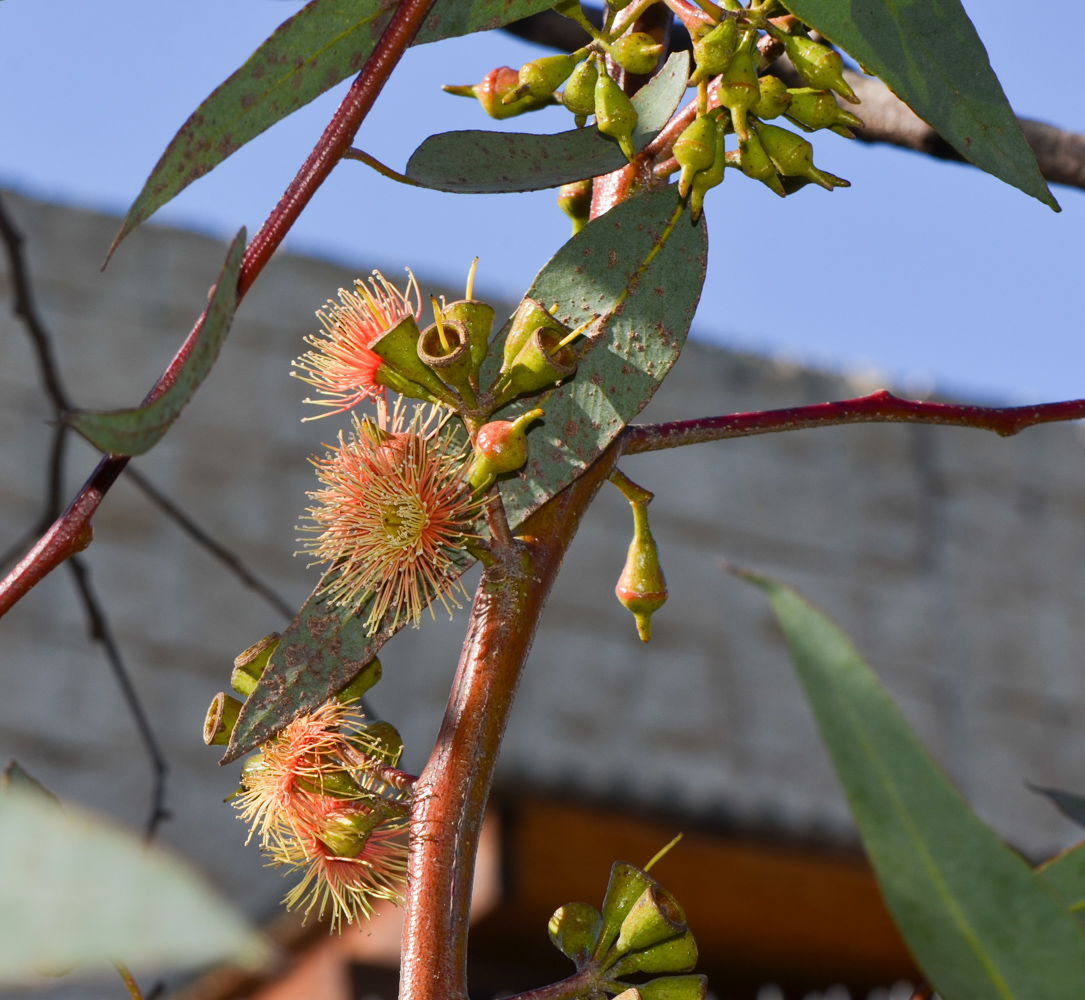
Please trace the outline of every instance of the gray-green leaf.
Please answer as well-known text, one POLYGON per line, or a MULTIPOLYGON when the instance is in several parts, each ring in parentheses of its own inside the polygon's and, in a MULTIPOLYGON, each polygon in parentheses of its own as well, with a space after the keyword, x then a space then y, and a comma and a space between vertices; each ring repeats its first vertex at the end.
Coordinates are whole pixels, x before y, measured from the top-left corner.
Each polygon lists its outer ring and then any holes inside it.
MULTIPOLYGON (((550 135, 468 130, 443 133, 428 137, 409 158, 405 176, 423 186, 456 193, 495 193, 543 189, 608 173, 621 167, 626 161, 615 140, 600 134, 593 126, 550 135)), ((639 119, 631 141, 638 152, 658 134, 674 112, 685 90, 689 71, 688 53, 672 53, 662 71, 631 99, 639 119)))
POLYGON ((230 328, 237 304, 237 287, 239 270, 246 243, 246 230, 242 228, 231 245, 200 330, 175 380, 157 399, 134 408, 110 411, 75 411, 67 416, 68 423, 95 446, 107 454, 136 455, 146 452, 160 440, 210 372, 230 328))
POLYGON ((867 72, 877 76, 970 162, 1057 210, 1059 206, 1049 190, 990 63, 985 48, 959 0, 783 0, 790 11, 854 57, 867 72))
POLYGON ((822 736, 844 790, 886 902, 917 961, 944 1000, 1077 1000, 1085 987, 1085 937, 1054 891, 975 816, 927 753, 881 685, 841 630, 792 590, 763 577, 744 572, 743 577, 768 593, 822 736))

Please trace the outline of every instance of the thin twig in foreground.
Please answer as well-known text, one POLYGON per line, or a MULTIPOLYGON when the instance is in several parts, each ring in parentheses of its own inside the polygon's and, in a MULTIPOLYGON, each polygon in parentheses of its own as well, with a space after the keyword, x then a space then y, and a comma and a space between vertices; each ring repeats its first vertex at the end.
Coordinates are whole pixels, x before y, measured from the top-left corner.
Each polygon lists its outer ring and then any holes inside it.
POLYGON ((868 395, 847 400, 774 410, 752 412, 654 424, 628 425, 623 434, 623 454, 635 454, 711 441, 812 428, 861 423, 919 423, 966 427, 991 431, 1002 436, 1011 436, 1030 426, 1046 423, 1070 421, 1085 418, 1085 399, 1015 407, 988 407, 927 402, 902 399, 884 389, 868 395))

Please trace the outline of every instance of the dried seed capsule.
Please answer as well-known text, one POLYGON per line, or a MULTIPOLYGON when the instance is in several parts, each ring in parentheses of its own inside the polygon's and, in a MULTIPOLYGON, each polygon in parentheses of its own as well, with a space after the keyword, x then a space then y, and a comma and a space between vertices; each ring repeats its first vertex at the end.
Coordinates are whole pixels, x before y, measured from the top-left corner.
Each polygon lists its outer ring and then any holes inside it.
POLYGON ((605 71, 599 73, 595 93, 596 121, 599 132, 616 140, 627 160, 633 162, 635 154, 632 142, 632 135, 637 123, 637 114, 631 102, 614 80, 605 71))
POLYGON ((772 119, 786 113, 792 102, 792 93, 783 82, 774 76, 767 75, 759 78, 760 99, 752 110, 753 114, 761 120, 772 119))
POLYGON ((576 116, 577 127, 583 127, 588 116, 595 114, 595 91, 598 75, 595 58, 589 58, 577 67, 570 76, 562 93, 561 97, 563 105, 576 116))
POLYGON ((527 96, 539 101, 551 98, 554 92, 571 74, 579 62, 583 60, 587 54, 587 49, 581 49, 569 55, 563 54, 539 58, 522 66, 518 75, 518 86, 502 97, 502 104, 508 104, 527 96))
POLYGON ((484 110, 490 117, 500 120, 537 110, 554 103, 552 95, 540 100, 526 96, 508 103, 503 103, 503 98, 516 89, 519 84, 519 73, 508 66, 496 68, 488 73, 481 82, 475 85, 445 85, 441 88, 448 93, 460 96, 477 98, 484 110))
POLYGON ((806 35, 801 33, 785 34, 781 33, 779 37, 784 44, 789 58, 804 81, 809 87, 820 90, 833 90, 851 103, 856 104, 860 103, 854 92, 842 77, 842 59, 838 52, 822 44, 815 42, 806 35))
POLYGON ((682 199, 687 197, 696 174, 713 166, 715 158, 717 123, 714 117, 707 115, 700 115, 684 130, 674 144, 673 151, 676 160, 682 168, 679 183, 679 192, 682 199))
POLYGON ((756 47, 756 32, 746 32, 727 70, 721 77, 718 89, 719 103, 730 111, 734 129, 741 143, 745 141, 748 134, 747 123, 747 113, 756 106, 761 96, 757 73, 758 53, 756 47))
POLYGON ((640 75, 651 73, 654 68, 664 47, 646 32, 632 32, 624 35, 607 47, 608 53, 615 62, 629 73, 640 75))
POLYGON ((706 25, 702 29, 694 31, 693 50, 696 68, 690 80, 691 84, 697 84, 704 80, 724 73, 730 65, 739 41, 737 24, 733 18, 727 17, 713 27, 706 25))
POLYGON ((814 167, 812 158, 813 150, 811 144, 800 136, 781 128, 760 123, 757 127, 757 134, 762 146, 780 174, 790 177, 804 177, 831 191, 835 187, 845 187, 850 186, 848 181, 814 167))
POLYGON ((592 194, 592 180, 588 179, 561 185, 557 202, 562 211, 569 217, 572 223, 572 235, 576 235, 590 219, 590 214, 592 194))
POLYGON ((787 117, 801 128, 815 130, 827 128, 847 138, 855 138, 848 126, 861 128, 865 126, 860 118, 840 108, 830 91, 824 90, 815 90, 810 87, 790 90, 791 99, 790 106, 785 112, 787 117))

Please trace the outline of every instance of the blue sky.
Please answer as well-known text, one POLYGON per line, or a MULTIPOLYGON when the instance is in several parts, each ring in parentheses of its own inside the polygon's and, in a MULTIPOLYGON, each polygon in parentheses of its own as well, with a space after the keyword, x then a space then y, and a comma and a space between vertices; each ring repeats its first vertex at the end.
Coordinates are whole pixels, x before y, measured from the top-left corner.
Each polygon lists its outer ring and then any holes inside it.
MULTIPOLYGON (((1020 402, 1085 396, 1085 324, 1080 275, 1085 236, 1085 192, 1056 188, 1062 215, 970 167, 936 162, 904 151, 860 145, 823 132, 814 139, 817 165, 852 180, 852 188, 831 193, 809 188, 782 202, 763 187, 733 174, 707 201, 712 250, 708 277, 694 331, 702 339, 844 370, 879 371, 892 382, 977 398, 1020 402)), ((0 6, 0 184, 37 196, 123 213, 174 132, 196 106, 284 19, 303 5, 295 0, 7 0, 0 6)), ((456 196, 401 187, 352 162, 341 165, 298 222, 287 246, 359 267, 412 268, 428 277, 459 282, 472 256, 480 255, 478 288, 509 297, 519 295, 569 232, 550 191, 526 195, 456 196)), ((474 103, 442 94, 440 83, 474 83, 495 65, 518 65, 539 51, 499 32, 412 49, 361 129, 358 144, 398 169, 427 134, 461 128, 559 131, 571 126, 568 113, 555 109, 500 124, 485 117, 474 103)), ((223 235, 259 225, 315 141, 343 92, 343 85, 269 131, 191 187, 154 219, 223 235)), ((1021 23, 1021 5, 1002 0, 965 0, 1017 113, 1085 132, 1085 115, 1073 59, 1046 58, 1032 23, 1021 23)))

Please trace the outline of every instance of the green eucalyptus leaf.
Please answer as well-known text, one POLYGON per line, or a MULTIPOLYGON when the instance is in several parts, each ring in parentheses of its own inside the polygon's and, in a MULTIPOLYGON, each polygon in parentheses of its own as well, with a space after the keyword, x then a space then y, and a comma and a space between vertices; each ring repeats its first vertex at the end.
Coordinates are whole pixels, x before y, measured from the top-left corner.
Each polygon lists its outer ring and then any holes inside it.
POLYGON ((985 48, 959 0, 783 0, 788 10, 855 58, 866 72, 877 76, 968 161, 1059 211, 1059 206, 1049 190, 991 65, 985 48))
POLYGON ((945 1000, 1077 1000, 1085 983, 1085 936, 1051 887, 976 817, 922 746, 901 713, 840 629, 790 588, 752 573, 740 574, 768 594, 823 739, 840 780, 886 902, 909 947, 930 981, 945 1000))
MULTIPOLYGON (((645 406, 681 352, 704 282, 708 248, 707 223, 690 224, 688 213, 682 215, 670 236, 642 275, 638 269, 665 230, 678 205, 677 187, 669 186, 627 200, 591 222, 559 250, 540 272, 527 294, 548 306, 557 302, 555 317, 573 329, 594 314, 608 315, 627 288, 633 289, 607 322, 602 340, 581 359, 575 377, 562 385, 512 403, 497 414, 508 421, 535 407, 544 408, 545 416, 528 430, 529 457, 526 467, 500 483, 510 522, 514 527, 582 473, 645 406)), ((484 363, 481 385, 494 378, 501 353, 495 349, 484 363)), ((503 344, 508 325, 495 342, 503 344)))
POLYGON ((1057 892, 1069 910, 1085 925, 1085 841, 1072 847, 1039 866, 1036 870, 1041 879, 1057 892))
MULTIPOLYGON (((222 83, 196 110, 173 138, 133 203, 110 250, 110 255, 123 238, 181 191, 259 134, 362 68, 390 20, 396 4, 387 0, 314 0, 280 26, 231 77, 222 83)), ((437 0, 415 39, 415 45, 498 27, 548 8, 552 0, 437 0)))
POLYGON ((253 969, 270 958, 270 947, 233 912, 193 870, 162 848, 148 845, 134 835, 67 807, 62 809, 39 793, 12 785, 0 797, 0 985, 39 984, 41 974, 60 974, 82 963, 99 972, 116 960, 137 969, 198 965, 227 960, 253 969))
POLYGON ((160 440, 210 372, 228 332, 236 309, 238 276, 246 242, 246 230, 242 228, 230 246, 225 263, 210 300, 201 328, 175 380, 157 399, 134 408, 111 411, 75 411, 67 416, 68 423, 84 437, 103 452, 122 455, 136 455, 146 452, 160 440))
MULTIPOLYGON (((405 176, 422 186, 455 193, 500 193, 543 189, 612 172, 628 162, 614 139, 602 135, 592 126, 556 134, 546 135, 469 130, 443 133, 428 137, 409 158, 405 176)), ((639 120, 633 135, 633 146, 638 152, 656 136, 675 111, 685 90, 689 71, 689 56, 685 51, 672 54, 661 72, 631 99, 639 120)))

